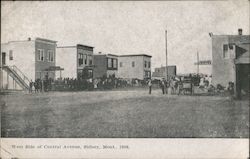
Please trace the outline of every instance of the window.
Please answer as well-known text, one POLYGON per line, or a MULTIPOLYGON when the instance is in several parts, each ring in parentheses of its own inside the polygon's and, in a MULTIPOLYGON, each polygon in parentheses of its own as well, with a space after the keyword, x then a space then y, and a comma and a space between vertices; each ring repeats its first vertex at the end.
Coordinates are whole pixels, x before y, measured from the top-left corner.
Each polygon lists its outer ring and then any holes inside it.
POLYGON ((228 46, 229 45, 225 44, 223 46, 223 58, 229 58, 228 46))
POLYGON ((93 70, 88 70, 88 77, 91 78, 93 77, 93 70))
POLYGON ((144 66, 146 69, 147 65, 147 61, 144 61, 144 66))
POLYGON ((145 79, 146 78, 150 78, 151 76, 151 72, 149 71, 145 71, 144 74, 145 79))
POLYGON ((112 68, 112 59, 110 58, 108 58, 108 68, 112 68))
POLYGON ((120 67, 124 66, 123 65, 122 61, 121 63, 120 61, 120 67))
POLYGON ((108 58, 108 68, 117 68, 117 59, 112 58, 108 58))
POLYGON ((38 61, 44 61, 44 50, 42 49, 38 49, 38 61))
POLYGON ((117 59, 113 59, 113 68, 117 68, 117 59))
POLYGON ((90 54, 88 57, 89 61, 89 65, 92 65, 93 63, 92 56, 90 54))
POLYGON ((83 65, 83 54, 79 53, 78 56, 78 64, 79 66, 83 65))
POLYGON ((132 61, 132 67, 135 67, 135 63, 136 62, 132 61))
POLYGON ((48 61, 50 62, 54 62, 54 52, 52 50, 48 50, 47 57, 48 61))
POLYGON ((87 64, 87 55, 84 55, 84 62, 86 66, 87 64))
POLYGON ((147 71, 145 71, 145 72, 144 75, 145 73, 144 77, 147 78, 147 71))
POLYGON ((13 60, 13 50, 9 50, 9 60, 13 60))
POLYGON ((148 68, 152 67, 151 66, 150 60, 148 63, 148 68))

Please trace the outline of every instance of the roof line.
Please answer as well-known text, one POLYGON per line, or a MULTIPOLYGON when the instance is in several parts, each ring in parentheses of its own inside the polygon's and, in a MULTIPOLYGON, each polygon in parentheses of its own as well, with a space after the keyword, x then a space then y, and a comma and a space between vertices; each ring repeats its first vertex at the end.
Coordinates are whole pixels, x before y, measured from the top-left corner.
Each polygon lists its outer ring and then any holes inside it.
POLYGON ((119 55, 119 57, 123 57, 136 56, 142 56, 153 57, 151 55, 143 54, 130 54, 128 55, 119 55))
POLYGON ((57 48, 76 48, 76 46, 57 46, 57 48))
POLYGON ((36 37, 35 40, 47 41, 48 42, 57 43, 57 41, 47 39, 38 37, 36 37))

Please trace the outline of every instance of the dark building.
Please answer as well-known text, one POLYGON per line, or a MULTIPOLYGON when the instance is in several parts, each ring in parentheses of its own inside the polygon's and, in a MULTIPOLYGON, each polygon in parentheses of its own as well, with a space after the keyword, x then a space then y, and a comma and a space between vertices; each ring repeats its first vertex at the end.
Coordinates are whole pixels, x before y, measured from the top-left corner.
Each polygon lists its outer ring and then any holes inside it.
POLYGON ((168 76, 171 77, 176 76, 176 72, 177 72, 176 66, 167 66, 167 70, 166 71, 166 66, 158 68, 155 68, 155 70, 152 75, 152 78, 160 79, 162 78, 166 78, 166 74, 168 70, 168 76))
POLYGON ((93 77, 96 78, 100 78, 104 76, 109 77, 109 76, 113 76, 117 77, 118 65, 118 57, 117 55, 109 54, 104 54, 98 53, 100 54, 94 54, 94 62, 93 77))

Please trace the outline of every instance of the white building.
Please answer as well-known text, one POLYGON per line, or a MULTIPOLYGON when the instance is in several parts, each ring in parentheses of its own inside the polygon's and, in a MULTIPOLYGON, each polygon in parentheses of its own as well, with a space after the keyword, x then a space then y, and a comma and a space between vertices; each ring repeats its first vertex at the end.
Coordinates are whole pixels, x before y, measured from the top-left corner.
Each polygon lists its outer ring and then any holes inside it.
POLYGON ((122 55, 118 57, 119 64, 118 67, 118 76, 119 78, 132 79, 139 79, 141 80, 151 78, 151 58, 152 56, 144 54, 136 54, 132 55, 122 55))
POLYGON ((28 40, 20 41, 9 41, 11 42, 1 44, 0 65, 0 89, 28 89, 30 80, 34 81, 39 78, 41 79, 46 77, 51 78, 55 77, 55 68, 56 49, 55 51, 56 45, 56 41, 49 40, 47 39, 37 38, 33 40, 29 38, 28 40))
POLYGON ((57 47, 57 54, 58 56, 56 60, 57 65, 58 65, 64 68, 64 70, 61 74, 57 73, 57 78, 61 77, 64 78, 77 78, 81 79, 85 78, 92 78, 93 76, 93 47, 85 45, 78 44, 74 46, 63 46, 57 47))

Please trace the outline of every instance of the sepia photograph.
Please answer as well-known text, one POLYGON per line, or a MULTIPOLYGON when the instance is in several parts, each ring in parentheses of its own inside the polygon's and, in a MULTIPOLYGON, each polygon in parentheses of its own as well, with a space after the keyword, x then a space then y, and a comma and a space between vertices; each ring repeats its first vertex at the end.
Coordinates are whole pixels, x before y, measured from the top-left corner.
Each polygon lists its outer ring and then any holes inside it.
MULTIPOLYGON (((68 138, 77 139, 139 139, 249 139, 250 55, 250 9, 249 0, 203 0, 198 1, 5 1, 1 2, 1 42, 0 67, 1 139, 64 139, 68 138)), ((122 144, 121 149, 129 147, 122 144)))

